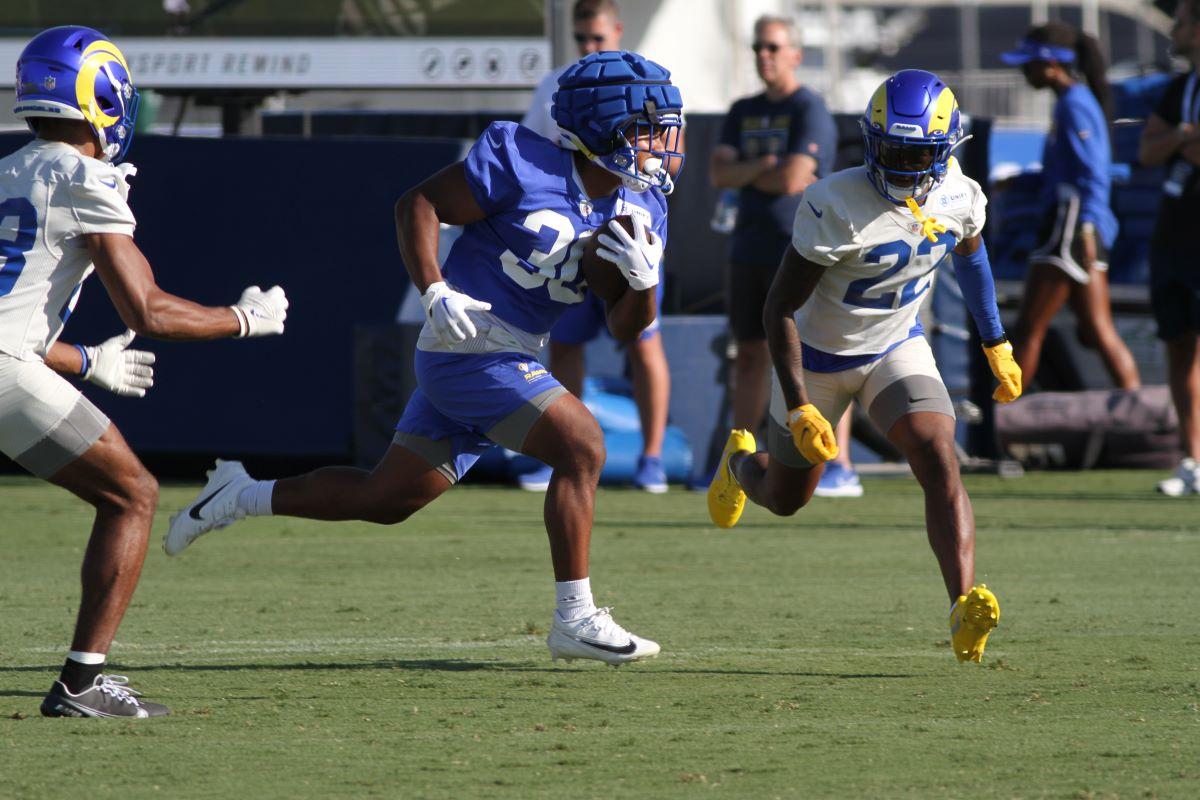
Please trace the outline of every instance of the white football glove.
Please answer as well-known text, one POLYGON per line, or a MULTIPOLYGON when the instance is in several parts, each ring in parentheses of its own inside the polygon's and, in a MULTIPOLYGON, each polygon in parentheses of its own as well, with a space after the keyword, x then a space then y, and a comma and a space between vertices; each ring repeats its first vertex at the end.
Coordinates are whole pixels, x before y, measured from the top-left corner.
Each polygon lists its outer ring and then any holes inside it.
POLYGON ((266 291, 257 286, 250 286, 244 290, 237 304, 231 306, 238 319, 240 329, 237 338, 282 334, 289 304, 283 289, 277 285, 266 291))
POLYGON ((608 228, 617 238, 601 233, 598 238, 599 247, 597 251, 598 256, 616 265, 634 290, 646 290, 659 284, 659 267, 663 252, 662 240, 646 229, 639 217, 633 215, 634 236, 630 236, 616 220, 610 221, 608 228))
POLYGON ((420 299, 432 327, 439 340, 448 345, 461 343, 477 335, 477 328, 470 318, 469 311, 490 311, 491 303, 477 300, 465 294, 455 291, 444 282, 438 281, 430 285, 420 299))
POLYGON ((143 397, 153 384, 155 354, 148 351, 127 349, 135 336, 134 330, 128 330, 122 334, 111 338, 96 346, 81 346, 87 361, 82 375, 82 379, 121 396, 143 397))

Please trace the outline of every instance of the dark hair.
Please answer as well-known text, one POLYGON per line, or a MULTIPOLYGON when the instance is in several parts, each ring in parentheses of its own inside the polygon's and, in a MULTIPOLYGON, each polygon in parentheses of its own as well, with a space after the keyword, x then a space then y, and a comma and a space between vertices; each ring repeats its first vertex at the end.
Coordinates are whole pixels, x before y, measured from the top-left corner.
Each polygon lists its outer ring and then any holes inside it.
POLYGON ((573 21, 577 22, 590 20, 603 14, 607 14, 615 20, 619 18, 619 8, 615 0, 576 0, 573 7, 573 21))
MULTIPOLYGON (((1100 104, 1107 118, 1111 119, 1113 102, 1111 91, 1106 76, 1106 64, 1097 39, 1078 30, 1065 22, 1053 20, 1033 28, 1026 34, 1026 38, 1033 42, 1067 48, 1073 50, 1076 56, 1074 64, 1063 65, 1081 73, 1090 89, 1100 104)), ((1199 4, 1200 0, 1182 0, 1199 4)))

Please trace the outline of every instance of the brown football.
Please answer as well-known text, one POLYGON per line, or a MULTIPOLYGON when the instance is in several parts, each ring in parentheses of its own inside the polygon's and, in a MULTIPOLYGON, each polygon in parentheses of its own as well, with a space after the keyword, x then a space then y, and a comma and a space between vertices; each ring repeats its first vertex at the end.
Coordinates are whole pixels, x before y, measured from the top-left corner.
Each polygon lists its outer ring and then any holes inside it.
MULTIPOLYGON (((608 305, 619 300, 630 285, 616 265, 601 258, 597 252, 599 248, 599 236, 603 233, 613 234, 607 231, 609 222, 605 222, 586 243, 580 262, 581 270, 589 288, 608 305)), ((631 216, 625 215, 614 218, 631 236, 634 231, 631 216)))

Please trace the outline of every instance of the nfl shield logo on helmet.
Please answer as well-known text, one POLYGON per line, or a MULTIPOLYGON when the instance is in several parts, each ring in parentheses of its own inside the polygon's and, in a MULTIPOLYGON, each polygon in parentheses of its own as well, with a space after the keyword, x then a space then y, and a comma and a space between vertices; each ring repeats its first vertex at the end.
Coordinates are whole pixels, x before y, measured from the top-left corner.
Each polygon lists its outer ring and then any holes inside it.
POLYGON ((46 91, 53 91, 56 87, 56 77, 52 75, 48 75, 44 76, 43 85, 46 91))

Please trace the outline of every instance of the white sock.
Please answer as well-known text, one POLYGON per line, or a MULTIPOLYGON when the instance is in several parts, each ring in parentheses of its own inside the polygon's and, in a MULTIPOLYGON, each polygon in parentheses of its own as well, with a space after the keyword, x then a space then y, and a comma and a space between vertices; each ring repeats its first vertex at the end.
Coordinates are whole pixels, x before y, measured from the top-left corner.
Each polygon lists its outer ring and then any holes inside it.
POLYGON ((555 582, 558 615, 565 621, 573 621, 589 615, 596 610, 594 605, 589 578, 584 578, 578 580, 555 582))
POLYGON ((72 650, 68 652, 67 658, 78 663, 86 665, 94 665, 106 663, 106 654, 102 653, 96 653, 72 650))
POLYGON ((249 516, 267 516, 272 515, 272 498, 276 480, 266 480, 264 481, 256 481, 242 490, 239 495, 238 506, 249 516))

